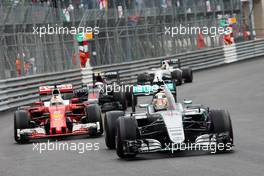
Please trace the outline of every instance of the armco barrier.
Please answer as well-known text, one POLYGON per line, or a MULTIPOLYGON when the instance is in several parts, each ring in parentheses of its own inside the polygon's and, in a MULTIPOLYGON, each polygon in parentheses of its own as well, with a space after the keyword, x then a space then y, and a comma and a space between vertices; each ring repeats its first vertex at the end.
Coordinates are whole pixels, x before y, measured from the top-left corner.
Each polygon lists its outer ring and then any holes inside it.
POLYGON ((257 57, 262 56, 264 55, 264 39, 260 39, 262 40, 247 41, 249 42, 238 43, 236 46, 236 49, 238 60, 243 60, 257 57))
POLYGON ((180 59, 183 67, 190 67, 194 70, 198 70, 230 63, 235 62, 241 60, 264 56, 264 39, 256 39, 258 40, 244 42, 228 46, 219 47, 210 49, 205 49, 184 53, 163 57, 146 59, 118 64, 107 65, 103 66, 94 67, 93 70, 95 72, 114 71, 118 70, 120 74, 121 81, 129 83, 135 82, 137 75, 143 72, 152 68, 158 68, 160 65, 160 61, 163 59, 177 58, 180 59))
POLYGON ((61 72, 45 74, 30 76, 21 78, 17 78, 5 80, 0 82, 1 83, 0 90, 0 111, 1 111, 14 108, 32 103, 38 99, 38 88, 39 86, 48 85, 63 84, 70 83, 74 85, 74 87, 80 87, 82 83, 82 75, 80 69, 74 69, 76 70, 72 70, 61 72))
POLYGON ((184 53, 165 57, 154 58, 148 59, 143 59, 138 61, 128 62, 120 64, 115 64, 103 66, 95 67, 93 69, 94 72, 109 71, 113 71, 118 70, 120 74, 121 81, 126 82, 131 82, 129 83, 135 82, 136 75, 152 68, 158 68, 162 59, 166 59, 177 58, 181 59, 181 64, 183 67, 188 66, 192 67, 194 70, 201 69, 218 65, 224 64, 224 52, 221 46, 217 48, 200 50, 198 51, 184 53))
POLYGON ((46 85, 62 84, 69 83, 73 84, 76 89, 83 84, 90 84, 92 81, 92 73, 95 72, 114 71, 119 70, 121 81, 129 83, 135 82, 137 74, 139 74, 147 70, 154 68, 158 68, 162 59, 178 58, 181 59, 182 67, 188 66, 195 70, 203 69, 215 66, 217 66, 241 60, 249 59, 257 57, 264 56, 264 39, 259 39, 257 40, 245 42, 230 46, 219 47, 211 49, 206 49, 190 52, 170 56, 155 58, 144 59, 136 61, 95 67, 93 68, 78 69, 54 73, 31 76, 21 78, 17 78, 5 80, 0 80, 0 111, 6 110, 29 104, 37 100, 38 96, 37 92, 39 86, 46 85))

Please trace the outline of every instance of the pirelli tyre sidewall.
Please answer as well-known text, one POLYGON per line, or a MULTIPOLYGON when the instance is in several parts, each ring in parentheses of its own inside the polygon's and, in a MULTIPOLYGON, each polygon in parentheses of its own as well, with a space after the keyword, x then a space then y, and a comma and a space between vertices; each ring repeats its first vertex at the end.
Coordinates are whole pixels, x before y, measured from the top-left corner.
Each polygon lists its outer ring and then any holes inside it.
POLYGON ((110 112, 106 112, 104 119, 104 126, 105 132, 104 137, 105 135, 105 140, 106 146, 110 149, 114 149, 115 147, 115 135, 116 121, 118 118, 125 115, 124 111, 108 111, 110 112))
POLYGON ((185 83, 191 83, 193 80, 193 72, 191 68, 183 68, 182 71, 182 76, 184 80, 185 83))
MULTIPOLYGON (((209 117, 211 121, 211 133, 216 134, 217 136, 217 143, 222 143, 225 145, 230 144, 233 146, 234 143, 233 132, 232 124, 230 116, 228 111, 222 110, 210 110, 209 115, 209 117), (221 137, 224 134, 228 137, 222 138, 221 137)), ((223 150, 226 151, 226 148, 223 150)), ((217 152, 222 152, 220 151, 219 151, 217 152)))
POLYGON ((181 85, 182 83, 182 71, 178 70, 175 70, 171 72, 171 76, 173 80, 176 80, 176 85, 181 85))
MULTIPOLYGON (((99 105, 97 104, 91 104, 85 107, 86 116, 86 119, 87 123, 94 123, 99 122, 100 126, 100 131, 95 135, 101 135, 103 132, 103 126, 101 113, 101 109, 99 105)), ((89 134, 92 135, 94 134, 89 134)))
POLYGON ((149 81, 149 75, 146 73, 142 73, 144 74, 139 74, 137 77, 137 83, 139 84, 143 84, 149 81))
POLYGON ((133 86, 129 86, 127 87, 126 88, 126 93, 125 91, 126 95, 127 103, 128 107, 132 107, 133 106, 132 104, 133 102, 135 107, 137 104, 137 97, 134 97, 134 100, 133 97, 133 86))
POLYGON ((128 103, 126 97, 126 93, 121 91, 117 92, 114 92, 114 100, 119 102, 122 106, 122 109, 124 110, 128 109, 127 108, 128 103))
POLYGON ((134 117, 119 117, 116 122, 116 135, 115 139, 116 147, 116 151, 117 155, 121 158, 132 158, 136 156, 136 151, 129 151, 129 153, 126 153, 124 150, 124 144, 126 140, 132 140, 130 141, 136 140, 137 136, 137 123, 134 117))
POLYGON ((19 130, 21 130, 30 128, 30 118, 29 113, 25 110, 19 110, 14 113, 14 138, 17 143, 23 143, 28 142, 28 138, 27 140, 26 138, 22 136, 19 138, 18 139, 17 132, 19 130))

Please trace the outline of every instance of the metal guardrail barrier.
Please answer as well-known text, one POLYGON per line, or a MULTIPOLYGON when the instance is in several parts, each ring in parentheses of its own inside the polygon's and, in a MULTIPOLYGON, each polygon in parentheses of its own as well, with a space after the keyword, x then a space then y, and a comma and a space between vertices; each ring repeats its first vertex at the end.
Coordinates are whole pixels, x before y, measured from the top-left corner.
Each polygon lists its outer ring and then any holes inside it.
POLYGON ((39 86, 47 85, 64 84, 69 83, 73 84, 74 88, 79 88, 82 84, 82 74, 79 68, 74 70, 70 70, 66 71, 47 74, 43 74, 31 76, 20 78, 9 79, 2 81, 0 81, 1 86, 0 87, 0 111, 6 110, 14 108, 21 106, 27 105, 36 101, 37 101, 38 97, 38 90, 39 86))
POLYGON ((160 61, 163 59, 167 59, 176 58, 181 59, 181 63, 182 67, 192 67, 193 70, 196 70, 214 66, 224 64, 224 52, 221 46, 217 48, 200 50, 198 51, 184 53, 170 56, 162 57, 147 59, 139 60, 141 61, 128 62, 120 64, 107 65, 103 66, 94 67, 93 70, 94 72, 107 71, 112 71, 119 70, 121 81, 129 83, 132 83, 136 81, 136 75, 142 73, 147 70, 160 67, 160 61))
POLYGON ((3 111, 32 103, 38 99, 38 87, 44 85, 49 85, 70 83, 74 85, 74 88, 79 88, 83 84, 88 84, 92 82, 92 73, 97 72, 112 71, 119 70, 121 81, 128 83, 135 83, 137 75, 149 69, 159 68, 161 59, 180 58, 182 67, 190 67, 194 70, 198 70, 208 68, 242 60, 249 59, 257 57, 264 56, 264 38, 252 41, 244 42, 239 44, 225 47, 220 47, 184 53, 170 56, 146 59, 118 64, 99 66, 93 68, 77 69, 54 73, 36 75, 20 78, 16 78, 4 80, 0 80, 0 111, 3 111))
POLYGON ((263 56, 264 54, 264 40, 262 39, 260 40, 251 41, 240 43, 239 42, 236 46, 236 49, 238 60, 250 59, 248 58, 263 56))
POLYGON ((137 61, 127 62, 120 64, 114 64, 94 67, 93 70, 95 72, 114 71, 119 70, 120 76, 121 81, 129 83, 134 83, 138 74, 143 73, 143 72, 152 68, 159 68, 161 59, 167 59, 176 58, 181 59, 181 63, 182 67, 190 67, 194 70, 198 70, 230 63, 235 62, 241 60, 253 58, 261 56, 264 56, 264 39, 256 39, 258 40, 244 42, 236 44, 229 46, 224 46, 215 48, 199 50, 185 53, 178 54, 170 56, 154 58, 145 59, 137 61))

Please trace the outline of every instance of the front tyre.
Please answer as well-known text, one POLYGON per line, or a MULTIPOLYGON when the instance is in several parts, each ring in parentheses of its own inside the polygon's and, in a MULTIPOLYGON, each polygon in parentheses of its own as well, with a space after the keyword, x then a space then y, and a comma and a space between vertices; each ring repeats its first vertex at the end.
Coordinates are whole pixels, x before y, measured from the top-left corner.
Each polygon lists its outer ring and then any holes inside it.
POLYGON ((105 140, 106 146, 110 149, 114 149, 115 147, 115 135, 116 121, 118 118, 125 115, 124 111, 108 111, 110 112, 106 112, 104 119, 105 136, 105 140))
MULTIPOLYGON (((99 132, 98 132, 95 134, 101 136, 99 135, 103 134, 103 126, 101 113, 101 109, 99 105, 97 104, 91 104, 86 107, 85 106, 86 118, 86 122, 89 123, 95 123, 99 122, 100 128, 99 132)), ((91 136, 94 134, 90 134, 91 136)))
POLYGON ((193 80, 193 72, 191 68, 183 68, 182 71, 182 76, 184 80, 185 83, 191 83, 193 80))
POLYGON ((121 117, 117 119, 116 134, 115 140, 116 142, 116 151, 117 155, 121 158, 131 158, 135 157, 137 153, 132 149, 124 147, 126 141, 130 140, 133 141, 133 140, 135 141, 137 137, 137 123, 134 117, 121 117))
POLYGON ((230 116, 228 112, 224 110, 211 110, 209 113, 209 117, 211 121, 212 125, 211 126, 211 133, 216 134, 217 146, 218 147, 219 147, 219 143, 220 144, 225 146, 220 148, 222 148, 220 151, 217 147, 217 153, 230 151, 234 143, 233 132, 232 124, 230 116))
POLYGON ((19 137, 18 135, 18 131, 21 130, 30 128, 30 118, 28 112, 24 110, 19 110, 15 112, 14 117, 14 138, 16 142, 22 144, 20 143, 24 143, 28 142, 28 139, 27 139, 22 136, 19 137))

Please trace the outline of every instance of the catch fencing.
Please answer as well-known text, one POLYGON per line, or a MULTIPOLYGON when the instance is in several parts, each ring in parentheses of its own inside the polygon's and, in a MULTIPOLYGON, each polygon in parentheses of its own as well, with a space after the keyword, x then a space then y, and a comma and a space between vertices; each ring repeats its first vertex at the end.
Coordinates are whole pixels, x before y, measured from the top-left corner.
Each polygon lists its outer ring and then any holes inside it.
POLYGON ((2 111, 30 104, 38 99, 38 87, 41 86, 46 85, 65 84, 70 83, 74 85, 74 88, 79 88, 84 84, 92 84, 92 73, 110 71, 119 71, 121 80, 123 82, 132 84, 136 82, 136 76, 141 73, 149 69, 158 68, 162 59, 176 58, 181 59, 182 65, 184 67, 190 67, 194 70, 204 69, 227 64, 243 60, 264 56, 264 38, 252 41, 244 42, 239 44, 226 47, 220 47, 195 51, 164 57, 151 58, 147 59, 119 64, 114 64, 94 67, 90 67, 83 69, 76 69, 60 72, 43 74, 21 78, 17 78, 2 80, 0 82, 0 111, 2 111))

